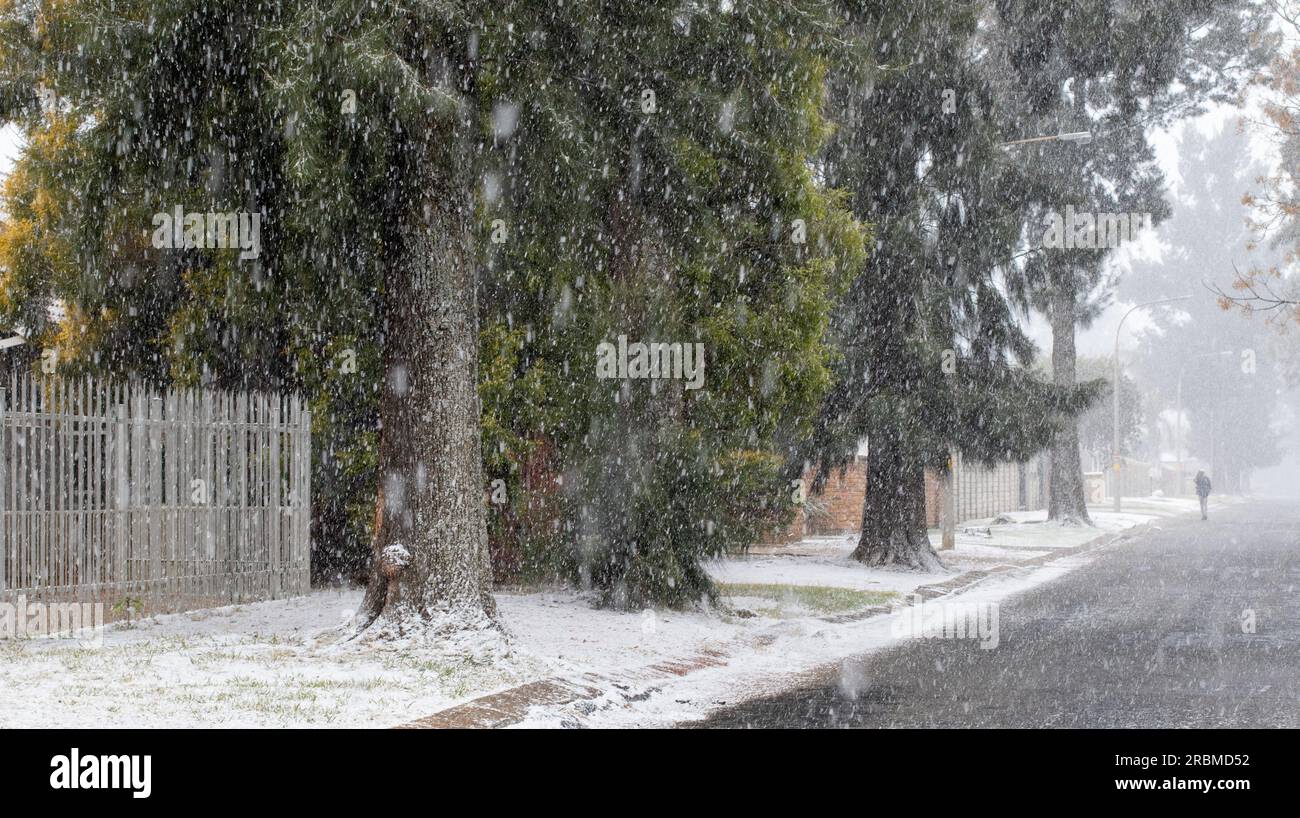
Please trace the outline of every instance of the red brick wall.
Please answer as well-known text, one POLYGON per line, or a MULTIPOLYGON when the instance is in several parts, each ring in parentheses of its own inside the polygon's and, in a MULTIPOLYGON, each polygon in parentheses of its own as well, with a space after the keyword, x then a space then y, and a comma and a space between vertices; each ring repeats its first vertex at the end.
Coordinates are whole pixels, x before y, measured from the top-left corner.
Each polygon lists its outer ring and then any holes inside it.
MULTIPOLYGON (((841 476, 837 471, 830 476, 821 494, 813 495, 809 492, 810 499, 827 506, 825 512, 810 520, 804 509, 799 509, 792 523, 783 530, 774 532, 771 541, 778 543, 796 542, 806 536, 822 534, 832 534, 859 530, 866 485, 866 457, 858 457, 855 462, 850 464, 841 476)), ((811 486, 814 474, 811 469, 803 475, 805 485, 811 486)))
MULTIPOLYGON (((846 469, 842 476, 838 473, 831 475, 822 493, 816 499, 828 506, 825 514, 818 520, 810 521, 814 530, 809 530, 809 534, 832 534, 860 529, 866 487, 866 461, 864 457, 860 457, 846 469)), ((813 475, 809 472, 804 479, 810 483, 813 475)))
MULTIPOLYGON (((815 520, 808 520, 804 510, 800 509, 792 523, 783 530, 774 532, 769 541, 779 544, 796 542, 806 536, 860 531, 866 487, 866 457, 858 457, 843 474, 832 473, 822 493, 814 498, 827 506, 826 513, 815 520)), ((940 506, 939 491, 940 482, 937 474, 927 470, 924 483, 927 525, 934 528, 939 525, 940 506)), ((811 485, 813 473, 809 471, 804 474, 805 485, 811 485)))

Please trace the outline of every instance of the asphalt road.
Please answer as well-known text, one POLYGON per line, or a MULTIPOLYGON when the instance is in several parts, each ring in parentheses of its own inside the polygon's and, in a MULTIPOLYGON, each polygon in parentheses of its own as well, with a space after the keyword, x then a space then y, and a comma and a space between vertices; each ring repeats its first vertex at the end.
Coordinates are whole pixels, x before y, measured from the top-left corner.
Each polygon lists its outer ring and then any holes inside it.
POLYGON ((1256 502, 1212 510, 1208 523, 1196 517, 1160 521, 1159 529, 1102 550, 1092 562, 1060 578, 1000 602, 998 647, 986 651, 973 639, 906 639, 900 646, 826 669, 817 684, 771 698, 741 703, 693 726, 720 727, 1300 727, 1300 503, 1256 502), (1248 632, 1248 611, 1253 611, 1254 633, 1248 632))

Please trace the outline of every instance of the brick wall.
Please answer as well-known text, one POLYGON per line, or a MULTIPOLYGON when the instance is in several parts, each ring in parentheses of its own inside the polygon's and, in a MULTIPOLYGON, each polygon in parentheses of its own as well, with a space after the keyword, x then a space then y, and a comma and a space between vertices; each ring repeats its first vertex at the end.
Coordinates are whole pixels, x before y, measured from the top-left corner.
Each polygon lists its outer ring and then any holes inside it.
MULTIPOLYGON (((792 523, 784 529, 773 533, 769 541, 778 544, 796 542, 806 536, 855 532, 860 530, 867 481, 865 456, 859 456, 843 474, 833 473, 821 495, 809 496, 814 503, 824 505, 824 511, 810 518, 804 509, 800 509, 792 523)), ((940 520, 940 481, 937 473, 926 471, 924 484, 927 527, 938 527, 940 520)), ((811 470, 804 474, 805 484, 810 486, 814 475, 811 470)))
MULTIPOLYGON (((985 518, 1021 507, 1021 476, 1023 471, 1026 506, 1032 509, 1044 509, 1046 502, 1047 461, 1044 455, 1025 464, 1003 463, 988 469, 974 464, 961 463, 957 474, 956 511, 958 521, 985 518)), ((866 456, 858 456, 843 475, 832 474, 822 494, 809 499, 825 508, 823 513, 809 518, 805 510, 800 510, 791 525, 769 536, 768 542, 783 544, 800 540, 806 536, 859 531, 866 488, 866 456)), ((940 526, 940 478, 938 473, 927 470, 924 481, 927 526, 933 528, 940 526)), ((812 471, 804 474, 806 484, 811 485, 812 471)))
MULTIPOLYGON (((823 492, 815 499, 826 506, 825 510, 809 522, 810 534, 835 534, 860 528, 867 481, 865 457, 858 457, 843 474, 833 474, 827 483, 823 492)), ((811 482, 812 474, 807 473, 804 480, 811 482)))
MULTIPOLYGON (((866 485, 866 457, 859 457, 850 464, 842 475, 837 472, 831 474, 822 492, 817 495, 809 494, 810 505, 818 508, 817 512, 810 516, 808 507, 799 509, 792 523, 784 529, 774 532, 768 540, 781 544, 798 541, 808 535, 833 534, 859 530, 866 485)), ((814 474, 811 469, 802 475, 806 486, 811 486, 814 474)))

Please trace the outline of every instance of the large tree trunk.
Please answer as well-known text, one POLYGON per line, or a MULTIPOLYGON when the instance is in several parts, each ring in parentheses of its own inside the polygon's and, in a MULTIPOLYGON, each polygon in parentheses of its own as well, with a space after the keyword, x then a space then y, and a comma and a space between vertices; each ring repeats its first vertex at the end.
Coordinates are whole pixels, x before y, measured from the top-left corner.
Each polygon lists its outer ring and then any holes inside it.
MULTIPOLYGON (((1077 422, 1071 418, 1053 442, 1050 460, 1049 519, 1066 522, 1092 524, 1086 506, 1086 494, 1081 464, 1077 422)), ((1076 383, 1075 316, 1075 294, 1068 286, 1058 285, 1051 301, 1050 316, 1053 338, 1052 359, 1054 384, 1073 388, 1076 383)))
POLYGON ((379 469, 380 489, 374 544, 374 568, 358 625, 386 633, 409 633, 420 629, 455 630, 485 626, 495 619, 482 478, 475 265, 468 199, 449 195, 430 200, 426 220, 403 235, 398 262, 391 265, 385 281, 386 333, 384 343, 385 374, 380 409, 379 469))
POLYGON ((867 479, 860 540, 852 555, 854 559, 873 566, 895 566, 926 570, 946 570, 930 543, 927 533, 925 507, 924 467, 897 440, 882 432, 870 436, 868 440, 867 479))

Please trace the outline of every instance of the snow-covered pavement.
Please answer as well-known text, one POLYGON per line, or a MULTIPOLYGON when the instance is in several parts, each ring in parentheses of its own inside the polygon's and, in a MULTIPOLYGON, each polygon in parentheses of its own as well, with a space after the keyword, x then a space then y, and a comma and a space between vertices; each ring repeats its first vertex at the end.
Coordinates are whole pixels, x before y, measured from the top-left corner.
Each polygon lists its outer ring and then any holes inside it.
POLYGON ((657 724, 698 717, 713 707, 787 684, 814 668, 890 643, 892 616, 853 616, 900 603, 915 589, 966 575, 980 578, 961 598, 997 598, 1051 579, 1090 557, 1063 552, 1115 531, 1195 509, 1195 500, 1127 500, 1125 515, 1093 510, 1096 529, 1043 523, 1043 512, 1007 515, 1015 522, 970 521, 955 550, 941 553, 953 573, 918 573, 865 568, 849 559, 852 537, 814 538, 786 548, 756 548, 750 555, 719 560, 708 567, 724 592, 725 608, 697 612, 653 611, 626 613, 593 608, 589 596, 568 589, 496 595, 509 638, 474 634, 456 646, 337 644, 334 630, 360 602, 360 591, 317 591, 307 597, 160 617, 109 629, 98 648, 53 638, 0 642, 0 727, 387 726, 414 721, 461 703, 541 679, 580 679, 588 691, 577 701, 535 707, 522 724, 657 724))

